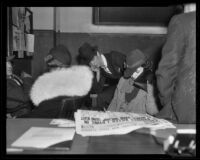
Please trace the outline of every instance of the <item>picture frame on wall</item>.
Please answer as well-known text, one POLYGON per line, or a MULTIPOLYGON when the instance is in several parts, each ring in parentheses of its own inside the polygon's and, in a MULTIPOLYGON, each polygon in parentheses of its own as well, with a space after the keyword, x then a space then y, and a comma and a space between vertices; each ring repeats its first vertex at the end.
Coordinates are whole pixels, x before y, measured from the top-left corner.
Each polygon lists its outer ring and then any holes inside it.
POLYGON ((110 25, 129 26, 158 26, 167 27, 170 20, 173 15, 178 14, 183 12, 183 7, 180 5, 176 5, 172 6, 168 6, 150 7, 93 7, 93 24, 96 25, 110 25))

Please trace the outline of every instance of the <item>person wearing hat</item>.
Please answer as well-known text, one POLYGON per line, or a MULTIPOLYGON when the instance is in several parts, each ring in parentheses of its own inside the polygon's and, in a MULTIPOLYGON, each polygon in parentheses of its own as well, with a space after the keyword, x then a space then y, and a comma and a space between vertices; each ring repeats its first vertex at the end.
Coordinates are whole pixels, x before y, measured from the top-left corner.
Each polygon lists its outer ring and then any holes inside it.
POLYGON ((124 54, 117 51, 111 51, 108 53, 103 54, 99 52, 97 46, 92 46, 88 43, 84 43, 79 49, 79 54, 77 59, 78 59, 79 64, 82 64, 89 65, 93 71, 101 70, 104 76, 113 79, 119 79, 123 74, 124 64, 126 57, 124 54))
POLYGON ((92 72, 88 66, 71 66, 71 55, 67 48, 63 45, 59 45, 51 49, 47 57, 45 57, 45 61, 48 67, 46 72, 38 77, 35 81, 31 89, 30 96, 33 103, 36 107, 28 114, 22 116, 21 118, 61 118, 74 119, 74 112, 82 106, 82 99, 89 91, 91 87, 92 83, 92 79, 93 77, 92 72))
POLYGON ((32 76, 25 72, 22 72, 20 77, 14 74, 13 71, 13 67, 12 62, 15 57, 13 54, 12 56, 10 56, 6 57, 6 65, 7 83, 7 117, 11 117, 10 118, 14 117, 18 117, 22 115, 30 112, 30 111, 33 107, 31 102, 30 101, 29 92, 33 82, 32 76))
POLYGON ((72 59, 71 54, 67 48, 63 45, 59 44, 61 45, 58 45, 50 50, 48 54, 44 59, 45 63, 46 63, 47 67, 46 71, 49 71, 56 68, 61 67, 69 67, 71 64, 72 59))
POLYGON ((78 60, 79 64, 84 64, 90 66, 90 67, 94 74, 93 85, 90 93, 93 94, 97 94, 97 106, 92 108, 95 110, 102 110, 105 108, 107 108, 114 94, 114 92, 120 78, 123 74, 124 68, 124 64, 126 57, 125 55, 117 51, 112 51, 108 53, 103 54, 99 52, 97 47, 96 46, 92 46, 88 43, 84 43, 79 49, 79 51, 78 60))
POLYGON ((152 80, 152 75, 151 71, 152 67, 152 62, 148 61, 144 54, 138 49, 137 49, 135 50, 134 50, 127 56, 126 61, 127 67, 124 73, 124 77, 121 77, 114 94, 114 96, 108 108, 108 111, 126 112, 143 113, 147 113, 151 115, 155 115, 158 111, 156 103, 156 99, 154 98, 153 91, 153 86, 150 84, 152 80))
POLYGON ((81 108, 82 101, 82 97, 88 94, 91 88, 93 76, 92 72, 88 66, 73 65, 73 66, 54 69, 41 75, 37 78, 32 86, 30 93, 30 97, 35 107, 30 113, 22 116, 21 118, 65 118, 74 120, 74 112, 81 108))

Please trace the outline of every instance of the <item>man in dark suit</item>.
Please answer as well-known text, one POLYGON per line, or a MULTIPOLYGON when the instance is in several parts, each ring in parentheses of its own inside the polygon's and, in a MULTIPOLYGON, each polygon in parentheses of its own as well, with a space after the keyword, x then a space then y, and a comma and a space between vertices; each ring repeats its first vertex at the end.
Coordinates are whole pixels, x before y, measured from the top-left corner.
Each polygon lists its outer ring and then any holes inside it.
POLYGON ((91 69, 94 73, 93 85, 90 94, 97 94, 97 106, 92 109, 97 110, 102 110, 107 108, 111 101, 113 97, 114 93, 115 90, 119 80, 123 74, 124 70, 124 65, 126 57, 125 55, 121 53, 116 51, 112 51, 108 53, 104 54, 100 53, 97 48, 97 47, 91 45, 87 43, 84 43, 79 49, 79 53, 78 58, 79 64, 84 64, 90 66, 91 69))
POLYGON ((12 61, 14 58, 14 56, 8 56, 6 60, 6 64, 7 82, 7 117, 18 117, 25 114, 29 113, 32 107, 31 104, 29 94, 29 92, 33 82, 32 76, 24 72, 21 73, 21 77, 17 76, 18 75, 13 74, 13 70, 12 61))
POLYGON ((158 87, 160 100, 163 107, 161 111, 156 116, 160 118, 165 118, 174 121, 178 123, 196 123, 196 79, 196 18, 196 12, 188 12, 190 13, 185 13, 174 16, 171 20, 168 27, 168 32, 167 39, 162 51, 162 56, 158 68, 156 72, 157 80, 157 85, 158 87))

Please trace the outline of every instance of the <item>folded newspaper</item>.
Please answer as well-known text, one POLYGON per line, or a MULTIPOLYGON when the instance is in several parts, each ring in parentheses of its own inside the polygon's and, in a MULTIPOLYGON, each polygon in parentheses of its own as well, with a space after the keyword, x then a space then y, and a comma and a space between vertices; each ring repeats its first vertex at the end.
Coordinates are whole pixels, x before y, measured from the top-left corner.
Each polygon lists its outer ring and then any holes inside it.
POLYGON ((134 130, 141 128, 159 129, 172 128, 176 128, 173 124, 166 120, 156 118, 147 114, 139 114, 127 112, 112 112, 108 111, 104 112, 100 111, 79 110, 75 113, 76 133, 81 135, 84 136, 101 136, 105 135, 122 134, 126 134, 134 130))

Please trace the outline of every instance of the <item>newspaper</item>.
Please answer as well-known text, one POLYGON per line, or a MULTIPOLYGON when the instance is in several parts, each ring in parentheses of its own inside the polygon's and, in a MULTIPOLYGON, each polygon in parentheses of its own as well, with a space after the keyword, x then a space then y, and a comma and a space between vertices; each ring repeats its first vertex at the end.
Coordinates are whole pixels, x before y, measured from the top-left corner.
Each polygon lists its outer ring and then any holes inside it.
POLYGON ((84 136, 101 136, 105 135, 122 134, 126 134, 134 130, 141 128, 159 129, 172 128, 176 128, 173 124, 163 119, 159 119, 154 117, 147 114, 140 114, 125 112, 112 112, 108 111, 104 112, 100 111, 79 110, 75 113, 76 133, 81 135, 84 136))
POLYGON ((71 120, 65 119, 53 119, 50 123, 50 125, 57 125, 59 127, 74 127, 75 129, 75 122, 71 120))

